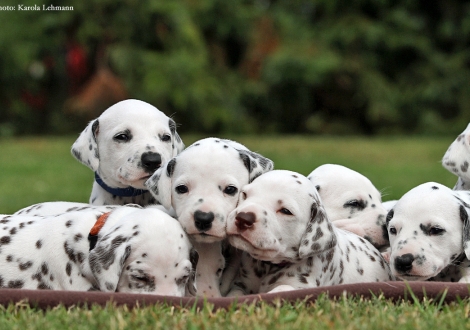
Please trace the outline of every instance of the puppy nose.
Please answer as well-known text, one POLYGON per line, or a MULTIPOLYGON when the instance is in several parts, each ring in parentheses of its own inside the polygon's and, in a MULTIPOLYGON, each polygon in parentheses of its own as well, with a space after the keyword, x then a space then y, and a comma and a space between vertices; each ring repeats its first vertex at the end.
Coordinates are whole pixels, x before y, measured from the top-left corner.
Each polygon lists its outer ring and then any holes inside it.
POLYGON ((146 152, 142 154, 141 159, 142 166, 146 172, 151 173, 155 172, 155 170, 159 168, 161 165, 162 160, 161 159, 161 155, 158 153, 150 152, 146 152))
POLYGON ((414 260, 414 256, 410 253, 400 256, 395 258, 394 265, 396 270, 402 272, 406 272, 412 269, 412 263, 414 260))
POLYGON ((239 230, 245 230, 252 227, 256 220, 256 215, 252 212, 241 212, 236 215, 235 220, 236 218, 235 224, 239 230))
POLYGON ((201 231, 206 231, 210 229, 212 225, 212 223, 214 219, 214 213, 212 212, 208 212, 208 213, 197 210, 194 214, 195 224, 196 228, 201 231))

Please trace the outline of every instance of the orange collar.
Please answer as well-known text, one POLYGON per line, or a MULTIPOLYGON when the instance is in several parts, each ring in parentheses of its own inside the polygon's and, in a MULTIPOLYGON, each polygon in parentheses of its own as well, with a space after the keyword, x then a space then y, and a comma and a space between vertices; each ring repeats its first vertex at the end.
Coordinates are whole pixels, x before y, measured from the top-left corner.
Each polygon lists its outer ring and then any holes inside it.
POLYGON ((108 212, 103 214, 99 217, 90 231, 88 237, 90 248, 91 251, 96 245, 98 237, 99 232, 106 222, 107 219, 111 212, 108 212))

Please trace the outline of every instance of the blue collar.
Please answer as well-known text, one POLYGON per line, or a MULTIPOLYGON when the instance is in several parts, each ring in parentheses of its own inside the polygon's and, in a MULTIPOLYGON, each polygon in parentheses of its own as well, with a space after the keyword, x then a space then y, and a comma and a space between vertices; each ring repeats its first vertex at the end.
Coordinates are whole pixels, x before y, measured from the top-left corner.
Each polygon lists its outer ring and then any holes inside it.
POLYGON ((132 188, 134 187, 122 188, 114 188, 107 186, 96 172, 95 173, 95 181, 106 191, 111 194, 115 196, 124 197, 129 197, 141 195, 147 192, 148 192, 148 190, 138 189, 132 188))

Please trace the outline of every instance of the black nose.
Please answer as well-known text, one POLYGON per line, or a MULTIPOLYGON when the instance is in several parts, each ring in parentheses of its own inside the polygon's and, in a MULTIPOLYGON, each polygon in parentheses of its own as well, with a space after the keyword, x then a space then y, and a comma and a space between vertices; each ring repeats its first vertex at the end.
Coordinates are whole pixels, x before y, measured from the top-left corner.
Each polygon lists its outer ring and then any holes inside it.
POLYGON ((212 223, 214 219, 214 213, 212 212, 208 212, 208 213, 197 210, 194 214, 195 225, 198 230, 202 231, 206 231, 210 229, 212 225, 212 223))
POLYGON ((151 152, 147 152, 142 154, 141 159, 142 166, 146 172, 151 173, 155 172, 155 170, 159 168, 161 165, 162 160, 161 159, 161 155, 157 153, 151 152))
POLYGON ((239 230, 245 230, 252 227, 256 220, 256 217, 254 213, 250 212, 241 212, 236 215, 235 220, 236 218, 235 224, 239 230))
POLYGON ((407 272, 412 269, 412 264, 414 260, 414 256, 409 253, 395 258, 394 265, 396 270, 402 272, 407 272))

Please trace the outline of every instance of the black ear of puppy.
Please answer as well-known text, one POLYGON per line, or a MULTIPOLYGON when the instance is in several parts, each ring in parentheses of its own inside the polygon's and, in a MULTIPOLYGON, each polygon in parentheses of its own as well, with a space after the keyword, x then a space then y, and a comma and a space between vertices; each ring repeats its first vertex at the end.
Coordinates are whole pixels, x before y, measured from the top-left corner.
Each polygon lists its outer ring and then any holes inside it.
POLYGON ((190 295, 195 296, 197 295, 196 278, 196 268, 198 263, 199 257, 199 255, 197 251, 193 248, 190 251, 190 261, 192 265, 192 269, 189 281, 188 282, 186 287, 187 291, 190 295))
POLYGON ((171 159, 168 163, 167 168, 167 176, 170 177, 172 176, 175 168, 176 162, 176 158, 171 159))
POLYGON ((93 122, 92 127, 92 133, 93 137, 95 140, 96 143, 96 139, 99 132, 99 120, 97 119, 93 122))
POLYGON ((394 215, 394 211, 392 208, 388 213, 386 217, 386 226, 388 226, 389 222, 390 222, 394 215))

